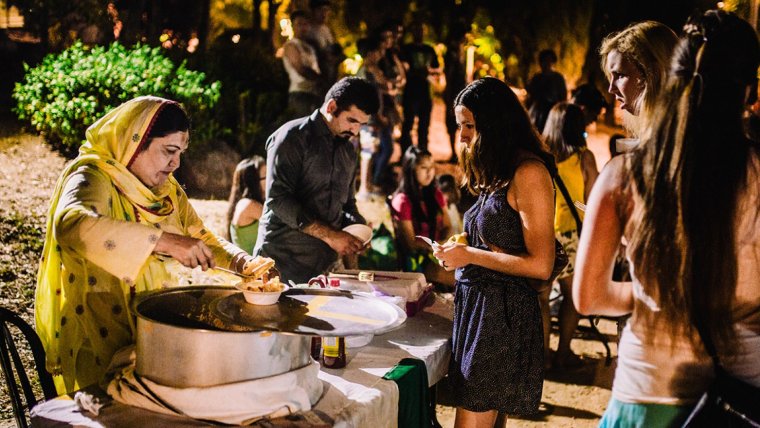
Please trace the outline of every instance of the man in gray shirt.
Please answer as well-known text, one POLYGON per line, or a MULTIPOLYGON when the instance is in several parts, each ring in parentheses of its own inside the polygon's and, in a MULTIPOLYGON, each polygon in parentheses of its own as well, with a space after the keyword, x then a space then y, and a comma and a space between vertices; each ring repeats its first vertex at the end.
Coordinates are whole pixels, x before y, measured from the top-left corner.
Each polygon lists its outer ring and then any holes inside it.
POLYGON ((305 282, 317 275, 325 273, 337 261, 339 256, 357 254, 364 250, 364 243, 340 229, 350 224, 366 222, 358 211, 354 195, 357 157, 349 138, 357 135, 361 126, 367 123, 370 115, 376 114, 379 104, 376 86, 364 79, 349 77, 340 80, 330 88, 321 107, 308 116, 288 122, 272 134, 267 142, 267 193, 254 254, 273 258, 284 281, 305 282))

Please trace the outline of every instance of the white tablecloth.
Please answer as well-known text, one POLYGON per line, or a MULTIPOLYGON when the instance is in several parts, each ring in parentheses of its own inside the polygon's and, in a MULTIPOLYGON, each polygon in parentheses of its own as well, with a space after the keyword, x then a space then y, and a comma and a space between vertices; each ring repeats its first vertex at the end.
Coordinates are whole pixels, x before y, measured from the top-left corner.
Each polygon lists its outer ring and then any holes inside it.
MULTIPOLYGON (((288 421, 288 426, 312 426, 367 427, 396 426, 398 415, 398 388, 395 382, 381 378, 403 358, 418 358, 426 363, 429 386, 435 385, 446 373, 450 352, 451 320, 453 308, 453 301, 435 294, 434 304, 410 319, 399 329, 374 338, 370 344, 362 348, 350 349, 348 365, 343 369, 334 370, 322 368, 318 377, 324 382, 324 394, 315 407, 298 421, 288 421)), ((39 405, 32 410, 32 422, 35 427, 68 427, 72 426, 91 427, 185 427, 208 426, 208 424, 190 419, 159 414, 114 402, 102 409, 99 416, 80 411, 69 396, 63 396, 39 405)), ((96 388, 90 388, 93 393, 104 393, 96 388)))

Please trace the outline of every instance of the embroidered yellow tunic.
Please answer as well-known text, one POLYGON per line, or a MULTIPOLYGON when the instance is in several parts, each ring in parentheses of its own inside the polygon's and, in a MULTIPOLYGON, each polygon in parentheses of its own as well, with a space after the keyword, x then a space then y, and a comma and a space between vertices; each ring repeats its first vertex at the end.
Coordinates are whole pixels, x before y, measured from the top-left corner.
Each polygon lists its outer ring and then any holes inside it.
POLYGON ((228 267, 241 250, 208 232, 188 201, 186 194, 172 176, 160 189, 147 189, 126 167, 148 132, 151 124, 163 105, 171 101, 153 97, 140 97, 117 107, 89 128, 79 156, 64 170, 54 192, 49 213, 45 246, 39 272, 35 301, 36 327, 46 351, 46 368, 54 374, 58 393, 69 392, 101 380, 114 352, 134 341, 135 325, 129 310, 131 297, 138 292, 169 286, 170 277, 163 262, 151 253, 163 231, 200 238, 211 249, 217 264, 228 267))

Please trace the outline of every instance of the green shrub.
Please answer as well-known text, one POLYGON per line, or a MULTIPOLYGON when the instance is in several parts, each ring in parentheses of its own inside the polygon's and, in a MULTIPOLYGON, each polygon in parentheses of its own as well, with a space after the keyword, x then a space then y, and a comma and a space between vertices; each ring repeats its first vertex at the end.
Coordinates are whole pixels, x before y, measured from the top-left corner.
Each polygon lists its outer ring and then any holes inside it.
POLYGON ((176 100, 183 104, 193 119, 194 141, 209 141, 220 127, 211 120, 211 110, 220 98, 220 82, 206 83, 204 73, 187 69, 184 62, 177 66, 161 53, 160 49, 138 44, 131 48, 115 43, 107 47, 86 47, 79 41, 73 46, 59 54, 49 54, 38 67, 30 68, 25 64, 25 76, 22 83, 16 83, 13 98, 18 102, 14 110, 20 119, 28 121, 39 132, 52 147, 68 156, 75 155, 80 145, 84 141, 86 128, 111 109, 130 99, 142 95, 154 95, 176 100))

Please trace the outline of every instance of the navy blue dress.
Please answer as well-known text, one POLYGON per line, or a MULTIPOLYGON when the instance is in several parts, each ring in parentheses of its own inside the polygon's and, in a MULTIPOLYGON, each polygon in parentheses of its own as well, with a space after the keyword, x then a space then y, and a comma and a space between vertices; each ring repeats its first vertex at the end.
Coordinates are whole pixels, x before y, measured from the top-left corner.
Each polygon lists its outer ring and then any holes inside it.
MULTIPOLYGON (((525 415, 537 412, 541 397, 544 373, 543 362, 543 333, 537 293, 529 284, 527 278, 509 275, 471 264, 457 270, 453 330, 453 347, 449 370, 449 380, 453 388, 456 406, 475 412, 494 410, 509 414, 525 415)), ((464 222, 470 246, 490 251, 487 242, 513 254, 526 251, 519 214, 506 201, 507 186, 490 194, 481 194, 477 202, 465 213, 464 222)))

